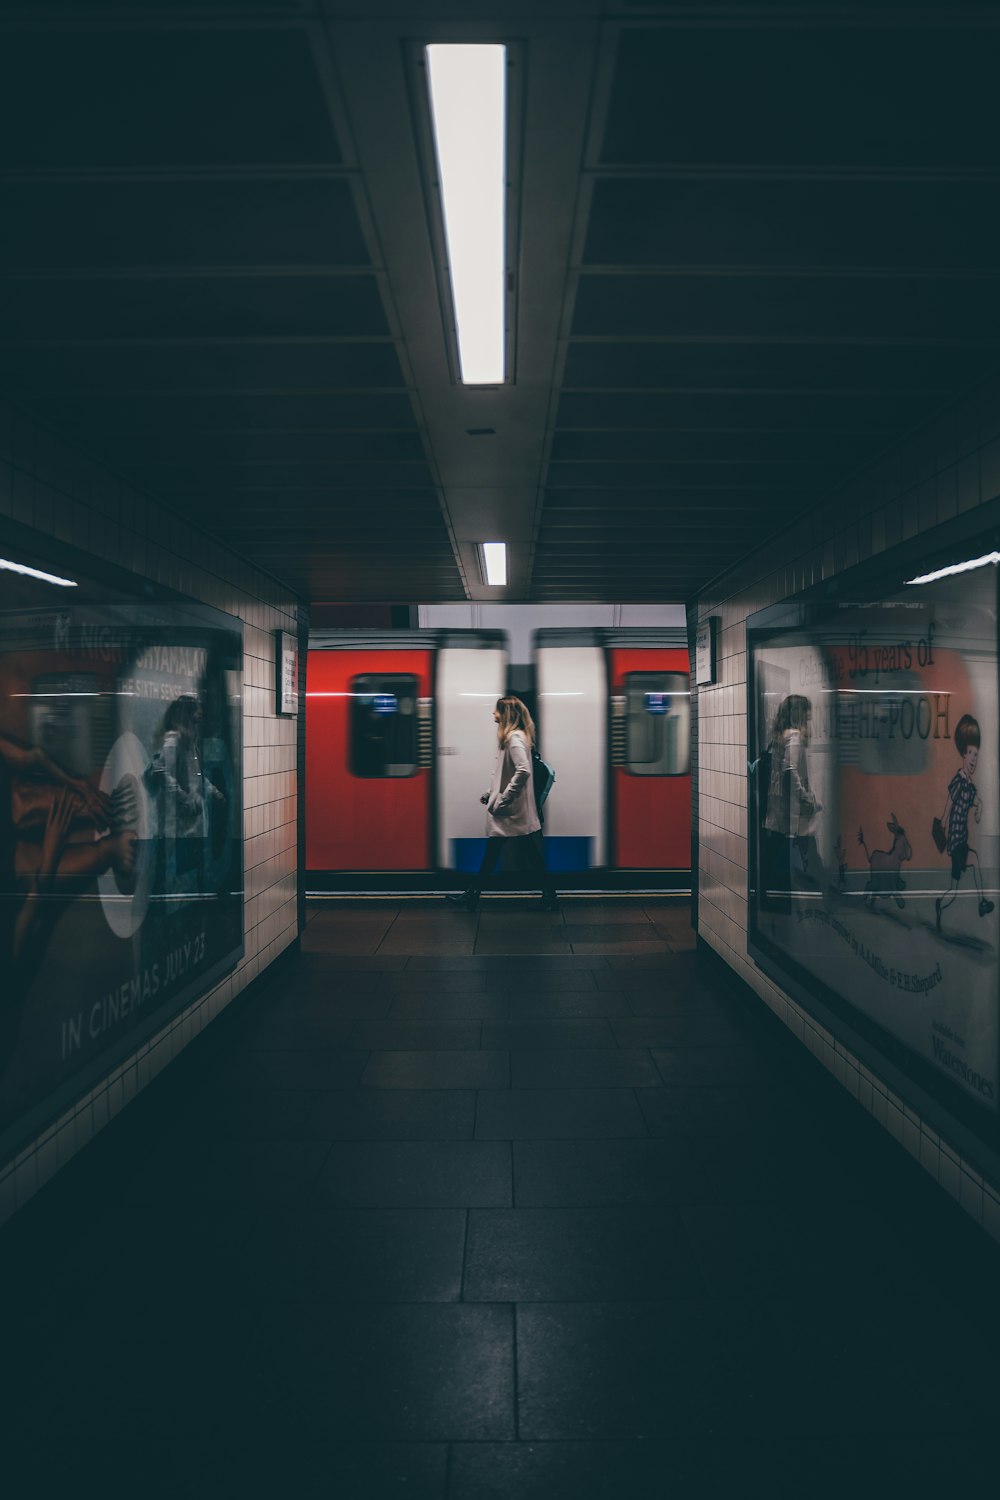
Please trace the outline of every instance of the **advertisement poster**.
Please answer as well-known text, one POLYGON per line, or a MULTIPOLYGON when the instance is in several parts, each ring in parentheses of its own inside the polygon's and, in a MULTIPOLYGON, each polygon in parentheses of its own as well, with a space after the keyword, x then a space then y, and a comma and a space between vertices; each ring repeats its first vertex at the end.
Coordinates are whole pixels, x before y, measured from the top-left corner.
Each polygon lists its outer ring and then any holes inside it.
POLYGON ((798 624, 750 633, 754 742, 750 748, 750 809, 756 854, 751 896, 751 937, 879 1026, 986 1111, 998 1110, 998 940, 1000 936, 1000 725, 998 721, 996 567, 986 566, 904 586, 891 598, 800 607, 798 624))
POLYGON ((8 1147, 75 1097, 242 954, 242 821, 241 728, 242 626, 227 616, 198 606, 78 603, 65 607, 0 611, 0 870, 0 1143, 8 1147))

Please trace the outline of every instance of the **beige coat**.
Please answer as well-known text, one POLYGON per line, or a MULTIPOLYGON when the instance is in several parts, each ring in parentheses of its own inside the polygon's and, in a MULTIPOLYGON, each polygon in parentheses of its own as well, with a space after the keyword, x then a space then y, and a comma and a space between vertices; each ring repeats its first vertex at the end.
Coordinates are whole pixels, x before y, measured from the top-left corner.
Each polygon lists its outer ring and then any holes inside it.
POLYGON ((530 747, 523 731, 513 730, 505 746, 499 747, 490 787, 485 799, 487 806, 487 836, 515 837, 532 833, 539 830, 541 826, 534 800, 533 777, 530 747))

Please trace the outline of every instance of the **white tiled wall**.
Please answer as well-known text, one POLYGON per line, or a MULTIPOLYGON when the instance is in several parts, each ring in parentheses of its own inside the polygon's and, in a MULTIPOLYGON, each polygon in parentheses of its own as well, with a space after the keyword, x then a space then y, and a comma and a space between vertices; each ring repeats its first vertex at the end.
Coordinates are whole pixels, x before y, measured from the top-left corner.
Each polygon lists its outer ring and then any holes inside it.
POLYGON ((1000 1182, 989 1182, 878 1077, 759 970, 747 955, 747 874, 746 617, 959 515, 1000 498, 1000 388, 988 388, 944 415, 932 426, 855 479, 828 504, 798 522, 719 581, 695 602, 697 620, 720 616, 717 684, 698 692, 699 933, 849 1091, 987 1231, 1000 1240, 1000 1182))
POLYGON ((0 1223, 10 1216, 156 1075, 297 936, 296 765, 296 719, 275 716, 274 630, 296 631, 296 600, 278 583, 79 452, 16 413, 0 408, 0 534, 5 516, 241 619, 244 623, 243 769, 244 781, 245 955, 237 968, 168 1024, 9 1162, 0 1162, 0 1223))

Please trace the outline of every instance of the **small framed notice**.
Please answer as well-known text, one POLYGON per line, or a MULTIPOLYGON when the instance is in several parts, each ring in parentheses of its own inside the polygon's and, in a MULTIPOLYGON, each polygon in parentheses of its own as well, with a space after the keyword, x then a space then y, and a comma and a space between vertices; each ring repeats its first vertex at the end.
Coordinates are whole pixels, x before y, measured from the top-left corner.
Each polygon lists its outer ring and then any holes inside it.
POLYGON ((695 637, 695 681, 697 686, 712 685, 716 680, 716 640, 718 616, 711 616, 698 626, 695 637))
POLYGON ((291 633, 279 630, 275 632, 276 642, 275 673, 276 689, 276 713, 284 715, 298 715, 298 657, 296 636, 291 633))

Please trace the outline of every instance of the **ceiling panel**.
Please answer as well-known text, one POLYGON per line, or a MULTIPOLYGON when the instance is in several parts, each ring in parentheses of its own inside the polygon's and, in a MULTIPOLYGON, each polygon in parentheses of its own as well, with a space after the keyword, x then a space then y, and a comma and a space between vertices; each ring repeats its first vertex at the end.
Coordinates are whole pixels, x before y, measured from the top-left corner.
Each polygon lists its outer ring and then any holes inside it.
POLYGON ((216 164, 338 163, 340 154, 305 31, 279 28, 174 30, 151 16, 145 28, 74 30, 71 22, 6 36, 0 54, 0 165, 23 168, 147 168, 216 164))
POLYGON ((781 337, 800 340, 837 339, 859 342, 894 341, 1000 344, 1000 278, 988 276, 958 280, 929 277, 804 276, 791 274, 780 276, 581 275, 573 326, 573 334, 717 338, 748 337, 766 341, 781 337))
MULTIPOLYGON (((4 184, 5 226, 0 242, 0 268, 27 271, 82 268, 265 267, 363 266, 370 263, 347 183, 336 180, 308 180, 271 175, 248 180, 65 181, 17 182, 4 184)), ((155 286, 146 293, 155 299, 155 286)))
POLYGON ((677 429, 653 428, 560 429, 554 432, 550 460, 553 468, 565 462, 616 460, 733 463, 829 464, 833 460, 851 463, 852 453, 869 447, 868 435, 859 434, 771 431, 763 427, 754 429, 677 429))
POLYGON ((358 276, 309 275, 167 276, 123 278, 65 277, 12 277, 0 282, 0 324, 5 339, 58 340, 127 338, 131 339, 308 338, 341 337, 357 303, 365 311, 364 337, 389 337, 384 314, 376 287, 358 276))
POLYGON ((995 182, 989 179, 896 181, 845 178, 766 180, 658 180, 645 178, 604 178, 595 183, 583 261, 589 265, 641 265, 777 267, 907 267, 956 270, 996 268, 995 242, 1000 225, 1000 205, 995 182))
POLYGON ((148 393, 117 393, 100 397, 67 392, 53 397, 23 401, 31 411, 54 427, 80 435, 90 432, 127 430, 134 434, 179 431, 207 436, 219 431, 302 430, 333 433, 341 429, 377 432, 382 429, 415 429, 411 402, 405 394, 375 393, 302 394, 283 392, 254 392, 230 395, 207 393, 199 395, 148 393))
POLYGON ((512 539, 512 599, 679 600, 808 509, 830 500, 853 473, 1000 365, 1000 137, 993 120, 1000 33, 994 8, 933 5, 640 7, 554 0, 510 7, 355 5, 183 0, 171 5, 0 2, 0 160, 5 229, 0 239, 0 387, 21 406, 314 601, 410 602, 489 597, 473 562, 484 528, 512 539), (455 34, 510 40, 513 382, 499 389, 470 390, 457 385, 418 43, 455 34))
MULTIPOLYGON (((204 392, 250 390, 399 388, 403 384, 396 352, 391 344, 296 343, 266 343, 235 340, 226 345, 187 343, 97 345, 78 344, 37 347, 28 343, 0 345, 0 380, 5 388, 18 388, 29 393, 86 388, 92 393, 102 391, 126 393, 139 387, 150 395, 159 391, 204 392)), ((380 316, 381 310, 373 287, 368 286, 355 302, 346 304, 344 323, 380 316)))
POLYGON ((725 392, 650 394, 582 393, 568 392, 561 397, 556 426, 586 430, 608 427, 736 428, 753 431, 761 427, 774 431, 859 432, 885 437, 912 424, 927 405, 917 397, 884 392, 839 396, 834 400, 824 393, 778 392, 729 394, 725 392))
POLYGON ((928 8, 900 5, 897 25, 879 27, 860 9, 841 18, 817 16, 815 7, 789 5, 786 24, 773 14, 734 23, 627 29, 622 33, 601 156, 604 163, 729 163, 758 167, 777 163, 821 167, 868 162, 892 169, 993 166, 1000 164, 1000 138, 994 127, 992 94, 998 59, 998 39, 987 9, 956 16, 928 8))
POLYGON ((850 343, 783 343, 615 342, 604 340, 589 342, 577 340, 568 347, 562 389, 640 390, 644 388, 679 389, 775 389, 919 391, 933 400, 949 393, 957 382, 971 383, 1000 363, 1000 346, 925 349, 908 345, 871 345, 862 354, 850 343))

